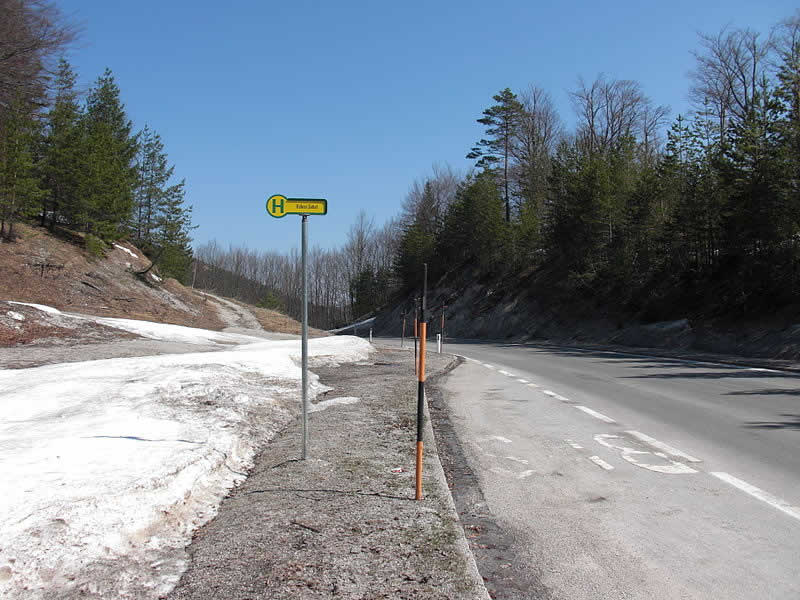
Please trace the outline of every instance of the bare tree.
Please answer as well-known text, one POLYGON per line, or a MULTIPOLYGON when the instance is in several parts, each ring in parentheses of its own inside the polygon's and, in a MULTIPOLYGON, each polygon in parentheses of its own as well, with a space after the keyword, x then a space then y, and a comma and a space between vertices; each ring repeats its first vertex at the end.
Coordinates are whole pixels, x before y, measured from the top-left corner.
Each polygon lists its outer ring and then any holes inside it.
POLYGON ((639 83, 631 80, 608 80, 601 74, 591 85, 587 85, 583 79, 579 79, 579 89, 571 94, 573 104, 579 119, 576 131, 576 141, 580 149, 588 154, 605 153, 615 149, 626 139, 633 140, 645 145, 648 154, 656 147, 658 133, 668 113, 668 107, 656 106, 642 91, 639 83))
POLYGON ((351 277, 355 277, 367 268, 372 263, 371 256, 374 232, 375 232, 374 221, 372 218, 368 217, 366 211, 361 210, 358 215, 355 223, 350 227, 347 237, 347 241, 344 248, 351 277))
POLYGON ((691 81, 690 97, 698 109, 706 106, 718 123, 720 135, 724 137, 730 123, 743 121, 753 106, 759 87, 767 74, 769 54, 773 47, 772 35, 763 41, 759 39, 760 34, 750 29, 738 29, 730 31, 726 27, 716 35, 700 34, 700 41, 703 51, 694 52, 696 67, 690 74, 691 81))
POLYGON ((31 102, 41 102, 44 97, 48 74, 52 72, 55 60, 77 37, 77 29, 72 25, 66 23, 60 10, 49 0, 0 0, 0 109, 8 107, 11 101, 16 98, 31 102))
POLYGON ((512 152, 514 163, 512 169, 517 195, 539 206, 543 203, 547 187, 547 180, 550 170, 550 162, 557 143, 563 137, 563 126, 549 93, 537 86, 532 85, 519 96, 522 107, 520 123, 514 142, 512 152))
POLYGON ((400 222, 400 227, 407 227, 413 224, 422 225, 424 229, 430 233, 437 231, 441 226, 449 206, 454 201, 460 182, 464 178, 449 165, 433 164, 431 173, 413 182, 402 207, 400 222))

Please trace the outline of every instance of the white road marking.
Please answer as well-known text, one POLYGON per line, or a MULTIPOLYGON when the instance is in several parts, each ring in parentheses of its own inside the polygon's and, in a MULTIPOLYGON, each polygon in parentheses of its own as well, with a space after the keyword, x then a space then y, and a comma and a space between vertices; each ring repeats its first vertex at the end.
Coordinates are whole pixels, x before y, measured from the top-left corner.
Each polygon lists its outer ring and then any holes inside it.
POLYGON ((542 390, 542 393, 549 396, 554 398, 563 402, 570 402, 570 400, 550 390, 542 390))
POLYGON ((566 440, 565 440, 572 448, 577 449, 582 449, 584 448, 580 445, 574 442, 573 440, 568 439, 566 440))
POLYGON ((609 471, 614 469, 614 467, 599 457, 597 456, 589 456, 589 460, 593 462, 602 468, 609 471))
POLYGON ((521 464, 528 465, 529 461, 525 459, 521 459, 516 457, 511 456, 507 456, 503 458, 505 458, 512 461, 517 462, 521 464))
POLYGON ((672 456, 679 457, 689 462, 696 463, 702 462, 702 460, 687 454, 665 443, 659 441, 638 431, 628 430, 626 433, 643 442, 672 456))
POLYGON ((528 382, 527 380, 523 379, 519 378, 521 379, 517 379, 517 381, 523 384, 527 384, 528 382))
POLYGON ((595 441, 606 447, 620 451, 622 458, 635 465, 652 471, 667 474, 692 474, 698 471, 681 463, 667 458, 663 455, 660 457, 672 464, 666 465, 655 465, 641 462, 636 458, 645 455, 652 455, 650 452, 638 450, 624 446, 620 446, 608 441, 621 438, 613 434, 599 434, 594 436, 595 441))
POLYGON ((499 370, 498 372, 503 375, 505 376, 514 377, 514 374, 504 370, 499 370))
POLYGON ((534 383, 528 383, 527 385, 532 388, 538 388, 541 387, 534 383))
POLYGON ((610 424, 616 424, 615 420, 596 411, 587 407, 578 405, 580 406, 575 406, 575 408, 580 410, 593 417, 610 424))
POLYGON ((533 474, 535 472, 532 470, 527 470, 522 472, 517 475, 517 478, 520 479, 526 478, 533 474))
POLYGON ((760 489, 725 472, 711 472, 710 474, 727 483, 762 501, 796 519, 800 521, 800 508, 792 505, 760 489))
POLYGON ((482 363, 483 366, 490 369, 494 369, 496 368, 492 365, 487 363, 482 363))

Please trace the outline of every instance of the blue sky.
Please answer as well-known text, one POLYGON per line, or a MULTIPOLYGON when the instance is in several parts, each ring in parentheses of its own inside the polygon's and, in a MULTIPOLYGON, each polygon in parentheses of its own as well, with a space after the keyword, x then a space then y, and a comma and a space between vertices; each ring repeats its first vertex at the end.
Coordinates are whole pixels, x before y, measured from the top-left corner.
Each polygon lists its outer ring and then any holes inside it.
POLYGON ((195 243, 211 240, 257 249, 286 251, 299 245, 299 217, 274 219, 265 212, 265 199, 276 192, 291 197, 327 197, 329 215, 309 218, 310 244, 326 247, 340 246, 361 208, 379 224, 398 213, 411 181, 428 173, 433 163, 447 163, 461 171, 472 166, 463 156, 483 133, 476 121, 498 91, 506 87, 518 92, 533 82, 550 92, 567 126, 574 122, 568 96, 580 75, 589 81, 598 75, 637 80, 656 103, 670 105, 672 117, 687 110, 688 73, 695 63, 690 51, 698 49, 697 32, 715 33, 726 25, 766 32, 771 25, 795 12, 796 3, 786 0, 751 1, 523 2, 363 2, 152 0, 57 0, 65 15, 84 26, 83 38, 69 56, 85 89, 107 66, 113 70, 130 118, 138 129, 147 124, 161 134, 177 176, 187 179, 187 201, 194 206, 195 243))

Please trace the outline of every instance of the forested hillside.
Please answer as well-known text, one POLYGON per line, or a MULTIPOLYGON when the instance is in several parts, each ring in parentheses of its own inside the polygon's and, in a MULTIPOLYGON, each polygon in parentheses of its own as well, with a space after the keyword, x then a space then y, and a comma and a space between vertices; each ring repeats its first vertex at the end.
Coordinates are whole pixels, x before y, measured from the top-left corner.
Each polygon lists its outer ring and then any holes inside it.
MULTIPOLYGON (((695 108, 691 114, 673 116, 634 81, 600 76, 590 82, 581 79, 571 95, 575 126, 568 130, 547 91, 533 84, 525 91, 500 90, 478 120, 486 134, 465 154, 476 166, 466 177, 445 166, 414 182, 397 219, 378 231, 362 214, 342 250, 318 251, 312 261, 315 304, 325 308, 324 326, 332 326, 384 306, 388 309, 420 293, 423 264, 428 264, 430 284, 457 291, 477 280, 494 297, 525 292, 538 307, 559 312, 567 319, 599 314, 612 320, 649 322, 689 317, 738 319, 782 312, 794 319, 800 278, 800 13, 764 32, 725 28, 717 34, 700 34, 687 86, 695 108), (365 237, 382 260, 359 260, 359 236, 365 237)), ((285 304, 298 311, 299 257, 232 249, 209 249, 209 263, 236 263, 235 270, 263 283, 285 304)))
POLYGON ((184 181, 176 181, 159 135, 147 126, 137 132, 127 116, 119 88, 110 69, 102 73, 84 96, 76 88, 76 75, 62 55, 79 36, 75 27, 66 21, 55 4, 45 1, 0 0, 0 241, 13 241, 15 222, 25 221, 49 228, 52 232, 80 242, 97 255, 107 250, 109 242, 129 238, 151 258, 163 274, 185 280, 191 263, 191 207, 185 204, 184 181))
POLYGON ((477 265, 481 277, 514 287, 522 277, 530 290, 549 304, 571 305, 578 302, 650 320, 665 320, 695 314, 751 315, 795 306, 800 278, 800 19, 796 15, 765 35, 748 30, 724 30, 717 35, 701 37, 689 91, 697 107, 692 116, 677 115, 663 137, 668 110, 649 98, 636 82, 601 77, 581 84, 571 95, 578 125, 566 132, 546 91, 536 87, 518 95, 507 89, 498 93, 479 121, 487 133, 466 156, 477 160, 476 170, 454 189, 439 177, 429 178, 409 204, 397 261, 398 272, 406 289, 418 289, 422 263, 428 263, 432 281, 449 272, 452 279, 462 265, 477 265))

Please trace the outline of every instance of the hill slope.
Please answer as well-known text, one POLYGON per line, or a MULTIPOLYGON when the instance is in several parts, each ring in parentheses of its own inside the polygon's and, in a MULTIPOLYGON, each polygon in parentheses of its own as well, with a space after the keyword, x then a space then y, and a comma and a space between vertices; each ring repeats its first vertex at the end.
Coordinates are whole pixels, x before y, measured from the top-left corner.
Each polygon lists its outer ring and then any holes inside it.
MULTIPOLYGON (((0 300, 32 303, 54 307, 62 311, 109 317, 145 320, 214 330, 260 328, 272 332, 295 334, 300 333, 300 324, 283 314, 216 297, 184 286, 173 279, 162 279, 155 268, 142 275, 151 263, 135 246, 127 242, 114 243, 102 257, 96 257, 80 246, 80 236, 70 241, 53 236, 46 229, 19 224, 17 228, 19 236, 14 242, 0 243, 0 300)), ((51 338, 69 338, 89 343, 120 336, 98 326, 78 329, 45 317, 44 313, 9 306, 0 313, 0 346, 35 343, 40 344, 51 338), (24 320, 14 319, 9 312, 27 315, 24 320)))

